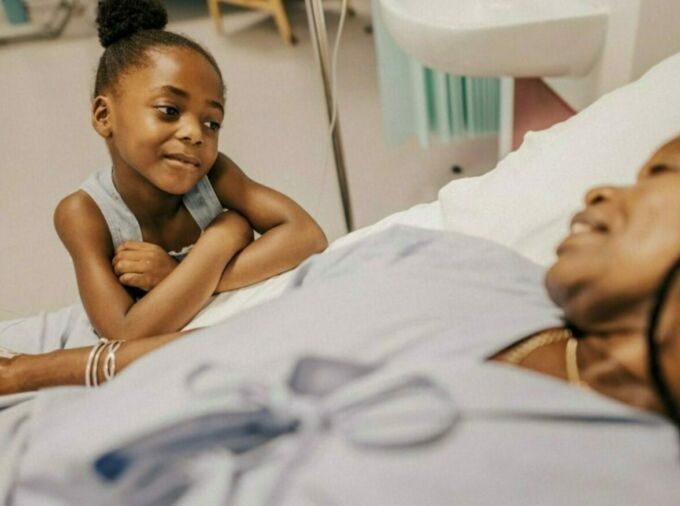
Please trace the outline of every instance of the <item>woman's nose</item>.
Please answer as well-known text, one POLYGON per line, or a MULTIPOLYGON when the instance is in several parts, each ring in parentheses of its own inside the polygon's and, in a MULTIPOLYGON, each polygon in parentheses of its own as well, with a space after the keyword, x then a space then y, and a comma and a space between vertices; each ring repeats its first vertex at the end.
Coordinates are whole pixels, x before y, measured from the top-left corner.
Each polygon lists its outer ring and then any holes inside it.
POLYGON ((586 193, 585 200, 587 205, 593 205, 604 202, 612 200, 618 190, 616 187, 610 186, 601 186, 592 189, 586 193))

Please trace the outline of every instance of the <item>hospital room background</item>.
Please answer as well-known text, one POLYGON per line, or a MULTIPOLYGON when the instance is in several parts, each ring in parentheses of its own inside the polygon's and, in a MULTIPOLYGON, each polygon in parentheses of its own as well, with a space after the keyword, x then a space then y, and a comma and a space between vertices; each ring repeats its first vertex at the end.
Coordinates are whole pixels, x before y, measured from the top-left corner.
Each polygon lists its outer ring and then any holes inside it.
MULTIPOLYGON (((271 12, 236 5, 239 1, 166 0, 171 28, 203 43, 215 56, 224 73, 228 91, 227 111, 219 145, 253 178, 291 196, 316 218, 332 242, 348 232, 348 207, 354 229, 368 226, 395 212, 436 199, 438 190, 453 179, 476 176, 491 171, 499 160, 521 144, 526 131, 544 129, 575 114, 606 93, 637 79, 650 67, 680 50, 680 2, 676 0, 568 0, 544 2, 545 11, 531 14, 551 16, 550 41, 535 60, 517 61, 512 45, 536 44, 546 32, 519 29, 496 59, 476 58, 476 46, 467 46, 470 72, 465 74, 447 70, 448 55, 433 54, 425 47, 410 47, 406 36, 401 38, 399 16, 383 9, 384 2, 399 7, 409 2, 373 0, 323 1, 324 35, 312 18, 313 1, 262 2, 281 9, 292 30, 288 33, 274 22, 271 12), (330 140, 329 113, 336 106, 335 125, 342 139, 330 140), (340 164, 347 184, 338 182, 340 164), (329 57, 318 59, 318 47, 329 57)), ((105 145, 90 127, 89 108, 95 66, 101 51, 94 28, 95 0, 2 0, 0 11, 0 217, 0 281, 0 321, 70 305, 78 296, 69 258, 53 230, 52 213, 59 199, 73 191, 92 172, 108 163, 105 145)), ((510 3, 528 3, 524 0, 459 0, 461 16, 475 15, 475 4, 492 3, 500 16, 510 3)), ((440 9, 447 1, 421 0, 423 11, 440 9)), ((485 39, 492 45, 496 34, 491 28, 485 39)))

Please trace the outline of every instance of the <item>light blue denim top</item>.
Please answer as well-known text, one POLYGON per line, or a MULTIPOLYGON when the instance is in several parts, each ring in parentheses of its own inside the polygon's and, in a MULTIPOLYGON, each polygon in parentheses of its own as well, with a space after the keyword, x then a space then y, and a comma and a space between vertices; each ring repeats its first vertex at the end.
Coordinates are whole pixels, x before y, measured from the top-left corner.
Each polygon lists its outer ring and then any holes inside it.
MULTIPOLYGON (((114 249, 127 240, 137 241, 143 241, 141 229, 136 218, 125 203, 114 185, 112 175, 112 167, 99 170, 90 176, 79 188, 89 194, 98 206, 106 221, 111 235, 114 249)), ((204 176, 188 193, 183 196, 183 203, 202 231, 207 227, 214 218, 224 210, 208 178, 204 176)), ((179 262, 186 256, 193 245, 188 245, 178 252, 167 252, 179 262)))

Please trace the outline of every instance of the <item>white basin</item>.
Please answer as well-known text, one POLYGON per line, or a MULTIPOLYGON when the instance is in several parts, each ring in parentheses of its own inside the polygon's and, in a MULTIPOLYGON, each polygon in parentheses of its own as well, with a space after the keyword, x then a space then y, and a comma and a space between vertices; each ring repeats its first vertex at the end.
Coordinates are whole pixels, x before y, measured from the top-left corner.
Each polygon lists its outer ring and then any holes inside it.
POLYGON ((461 75, 476 76, 538 77, 549 76, 578 76, 587 74, 597 61, 602 51, 607 27, 608 11, 599 0, 380 0, 386 26, 400 47, 419 61, 433 68, 461 75))

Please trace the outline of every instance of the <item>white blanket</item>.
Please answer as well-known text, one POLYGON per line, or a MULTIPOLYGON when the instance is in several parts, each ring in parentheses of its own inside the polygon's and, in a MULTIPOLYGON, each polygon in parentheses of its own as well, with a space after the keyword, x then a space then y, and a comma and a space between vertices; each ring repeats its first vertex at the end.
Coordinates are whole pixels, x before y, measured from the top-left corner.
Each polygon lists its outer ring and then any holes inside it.
POLYGON ((16 506, 81 504, 154 506, 203 504, 376 506, 475 504, 482 506, 542 504, 559 505, 676 506, 679 490, 676 432, 668 422, 588 390, 484 358, 535 330, 560 324, 559 311, 549 300, 542 284, 543 269, 497 244, 451 233, 441 233, 397 226, 348 248, 315 258, 298 271, 286 295, 215 326, 179 340, 140 360, 99 391, 65 388, 40 393, 29 423, 30 441, 22 458, 15 494, 16 506), (338 366, 292 371, 299 357, 320 357, 355 365, 360 375, 338 377, 338 366), (284 436, 243 455, 238 450, 247 449, 281 428, 284 436))
MULTIPOLYGON (((295 270, 274 277, 254 285, 230 292, 226 292, 219 295, 184 328, 191 329, 215 325, 246 309, 276 297, 281 294, 295 270)), ((430 203, 417 205, 407 210, 393 214, 370 226, 355 231, 334 241, 326 251, 331 251, 354 242, 398 224, 414 226, 427 229, 442 230, 443 224, 441 206, 438 200, 430 203)))

